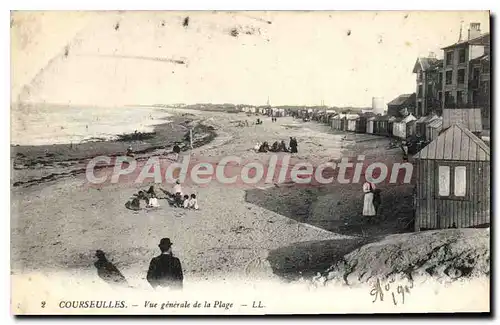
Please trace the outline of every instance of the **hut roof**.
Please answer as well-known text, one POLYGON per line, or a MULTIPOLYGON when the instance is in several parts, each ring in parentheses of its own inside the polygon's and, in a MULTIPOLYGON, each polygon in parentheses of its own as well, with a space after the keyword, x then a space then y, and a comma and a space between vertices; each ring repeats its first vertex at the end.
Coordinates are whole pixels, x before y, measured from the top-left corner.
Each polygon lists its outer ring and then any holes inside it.
POLYGON ((439 117, 436 115, 426 115, 428 116, 423 116, 419 118, 416 122, 420 124, 421 123, 428 123, 434 120, 439 117))
POLYGON ((354 120, 359 118, 360 116, 357 114, 346 114, 346 119, 349 120, 354 120))
POLYGON ((411 114, 410 114, 401 120, 403 121, 401 122, 406 123, 410 123, 408 122, 412 121, 416 120, 416 117, 411 114))
POLYGON ((467 161, 490 161, 490 149, 481 139, 476 136, 464 126, 459 123, 455 123, 443 132, 433 141, 414 156, 417 159, 444 160, 467 161))
POLYGON ((416 123, 416 120, 412 120, 407 123, 406 122, 407 127, 408 125, 412 125, 416 123))
POLYGON ((477 108, 462 108, 458 109, 443 109, 443 128, 445 129, 456 123, 461 123, 466 127, 472 132, 482 132, 482 126, 481 109, 477 108))
POLYGON ((442 127, 443 122, 442 119, 443 118, 437 118, 435 119, 429 123, 428 122, 427 127, 434 128, 442 127))

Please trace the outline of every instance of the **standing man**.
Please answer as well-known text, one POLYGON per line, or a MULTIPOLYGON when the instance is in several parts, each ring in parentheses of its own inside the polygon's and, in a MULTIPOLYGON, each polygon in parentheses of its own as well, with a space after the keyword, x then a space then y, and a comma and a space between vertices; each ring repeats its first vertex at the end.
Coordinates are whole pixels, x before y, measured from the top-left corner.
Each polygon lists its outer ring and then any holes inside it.
POLYGON ((160 287, 168 287, 174 289, 182 289, 183 285, 183 274, 180 260, 172 255, 172 244, 169 238, 162 238, 158 246, 162 253, 151 260, 147 275, 147 280, 153 288, 160 287))

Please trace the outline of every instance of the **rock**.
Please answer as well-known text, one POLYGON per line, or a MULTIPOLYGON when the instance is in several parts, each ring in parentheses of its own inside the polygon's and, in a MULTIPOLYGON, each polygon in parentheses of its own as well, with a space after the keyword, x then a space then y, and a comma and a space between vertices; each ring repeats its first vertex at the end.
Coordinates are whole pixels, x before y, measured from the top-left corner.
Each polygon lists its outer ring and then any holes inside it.
POLYGON ((390 276, 399 275, 411 278, 422 276, 430 276, 439 280, 450 281, 464 277, 489 276, 490 270, 490 263, 489 232, 484 229, 448 229, 387 236, 381 240, 367 244, 346 255, 326 271, 328 280, 342 280, 350 284, 368 283, 376 278, 386 279, 390 276))

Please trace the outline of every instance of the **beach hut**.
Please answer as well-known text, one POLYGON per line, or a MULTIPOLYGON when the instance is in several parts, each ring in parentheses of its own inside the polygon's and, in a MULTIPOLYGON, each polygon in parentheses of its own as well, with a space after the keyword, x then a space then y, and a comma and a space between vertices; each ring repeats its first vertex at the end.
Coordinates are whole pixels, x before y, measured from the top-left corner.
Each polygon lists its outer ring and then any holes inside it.
POLYGON ((378 117, 376 116, 372 116, 367 119, 366 133, 373 134, 374 132, 374 126, 375 122, 378 117))
POLYGON ((438 116, 434 114, 433 115, 429 115, 420 117, 416 122, 416 134, 417 132, 420 136, 425 138, 426 136, 426 128, 428 124, 438 118, 438 116))
POLYGON ((332 117, 332 124, 332 129, 337 130, 342 130, 341 126, 341 121, 343 120, 344 116, 344 114, 338 114, 332 117))
POLYGON ((416 120, 413 120, 406 123, 406 138, 416 135, 416 120))
POLYGON ((414 156, 416 173, 415 212, 415 230, 430 229, 458 228, 489 225, 490 221, 490 149, 486 144, 463 125, 459 123, 452 125, 441 133, 438 137, 414 156))
POLYGON ((347 131, 356 132, 356 125, 359 118, 359 115, 349 114, 347 118, 347 131))
POLYGON ((368 112, 360 114, 358 119, 356 122, 356 132, 359 133, 366 133, 367 131, 367 122, 369 118, 374 116, 374 114, 370 112, 368 112))
POLYGON ((400 119, 399 118, 393 122, 393 130, 392 134, 396 137, 400 138, 401 139, 406 139, 407 135, 407 130, 406 126, 408 122, 415 121, 416 119, 414 115, 410 114, 404 118, 400 119))
POLYGON ((389 121, 394 118, 393 117, 386 115, 377 118, 374 122, 374 132, 375 134, 384 135, 389 135, 389 121))
POLYGON ((425 137, 427 142, 431 142, 437 138, 442 129, 443 122, 442 118, 438 117, 431 122, 427 124, 426 129, 425 137))

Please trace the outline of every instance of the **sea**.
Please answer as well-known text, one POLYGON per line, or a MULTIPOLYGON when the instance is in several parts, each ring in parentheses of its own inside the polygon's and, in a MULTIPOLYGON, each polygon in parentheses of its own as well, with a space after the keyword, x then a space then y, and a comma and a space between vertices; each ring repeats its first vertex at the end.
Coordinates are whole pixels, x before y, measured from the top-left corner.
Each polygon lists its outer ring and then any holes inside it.
POLYGON ((155 125, 172 122, 168 118, 173 116, 164 108, 141 106, 111 107, 87 107, 52 105, 42 104, 44 105, 27 105, 11 107, 11 145, 42 145, 80 143, 84 142, 115 139, 120 135, 135 132, 152 132, 155 125))

